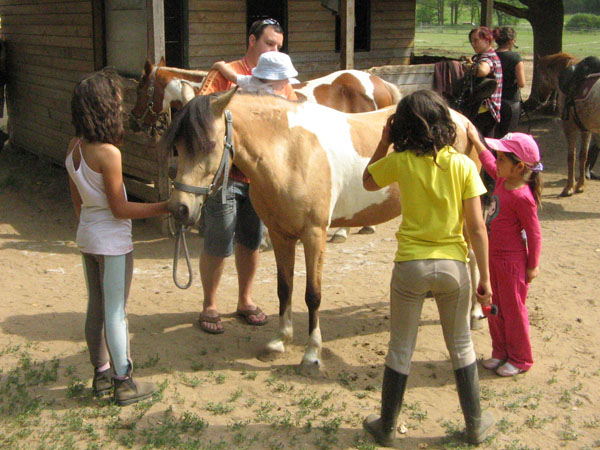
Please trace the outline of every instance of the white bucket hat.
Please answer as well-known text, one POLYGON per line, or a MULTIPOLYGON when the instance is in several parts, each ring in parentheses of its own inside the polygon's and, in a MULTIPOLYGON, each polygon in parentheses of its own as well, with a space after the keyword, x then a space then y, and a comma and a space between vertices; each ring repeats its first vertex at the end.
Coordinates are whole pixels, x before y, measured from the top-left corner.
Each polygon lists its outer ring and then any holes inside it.
POLYGON ((252 69, 252 75, 258 78, 276 81, 295 77, 299 74, 294 67, 289 56, 284 53, 273 51, 272 51, 261 54, 258 60, 257 66, 252 69))

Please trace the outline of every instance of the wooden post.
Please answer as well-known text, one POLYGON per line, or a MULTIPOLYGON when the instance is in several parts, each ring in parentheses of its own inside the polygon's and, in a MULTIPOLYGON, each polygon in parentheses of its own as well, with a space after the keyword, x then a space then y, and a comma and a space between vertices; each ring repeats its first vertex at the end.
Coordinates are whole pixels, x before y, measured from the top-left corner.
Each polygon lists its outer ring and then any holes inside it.
POLYGON ((340 0, 340 12, 339 10, 341 26, 340 41, 340 67, 342 70, 354 68, 354 37, 355 15, 355 0, 340 0))
POLYGON ((493 18, 493 8, 494 0, 482 0, 481 5, 481 26, 485 26, 490 27, 492 26, 493 18))
POLYGON ((154 64, 159 62, 161 58, 165 56, 165 39, 164 16, 164 4, 163 0, 146 0, 146 12, 147 34, 147 55, 149 60, 154 64))

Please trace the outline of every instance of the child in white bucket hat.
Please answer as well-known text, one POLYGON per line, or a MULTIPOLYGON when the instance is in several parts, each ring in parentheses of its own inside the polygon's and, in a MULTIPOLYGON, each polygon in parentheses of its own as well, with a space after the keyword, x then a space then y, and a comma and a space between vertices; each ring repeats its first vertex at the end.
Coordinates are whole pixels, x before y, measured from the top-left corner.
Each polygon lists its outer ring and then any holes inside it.
POLYGON ((261 54, 257 62, 257 66, 252 69, 252 75, 239 75, 235 72, 223 61, 215 63, 211 68, 217 70, 228 80, 235 83, 243 90, 247 92, 263 94, 264 93, 272 94, 287 97, 285 94, 286 89, 291 89, 287 85, 300 83, 295 78, 298 74, 292 63, 290 58, 287 54, 275 51, 272 51, 261 54))

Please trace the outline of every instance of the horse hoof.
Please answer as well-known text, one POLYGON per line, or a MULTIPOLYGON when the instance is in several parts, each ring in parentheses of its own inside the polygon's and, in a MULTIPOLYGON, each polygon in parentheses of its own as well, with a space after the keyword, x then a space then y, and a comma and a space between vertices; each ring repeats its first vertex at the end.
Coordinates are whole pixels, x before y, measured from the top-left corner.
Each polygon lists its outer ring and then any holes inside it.
POLYGON ((331 237, 330 242, 335 243, 343 243, 346 241, 346 237, 335 234, 331 237))
POLYGON ((576 186, 575 191, 573 191, 577 194, 585 192, 584 191, 584 187, 582 186, 576 186))
POLYGON ((473 330, 478 330, 483 328, 483 326, 482 321, 477 318, 478 317, 471 316, 470 329, 473 330))
POLYGON ((573 195, 573 189, 571 188, 566 188, 561 192, 560 197, 569 197, 573 195))
POLYGON ((298 374, 309 377, 315 377, 321 375, 322 364, 319 360, 311 361, 306 361, 304 359, 298 367, 298 374))
POLYGON ((358 234, 361 234, 366 235, 375 233, 375 228, 372 226, 365 226, 360 229, 359 228, 358 234))
POLYGON ((262 362, 272 362, 277 360, 282 357, 283 357, 284 353, 269 351, 268 349, 264 349, 257 354, 257 359, 262 362))

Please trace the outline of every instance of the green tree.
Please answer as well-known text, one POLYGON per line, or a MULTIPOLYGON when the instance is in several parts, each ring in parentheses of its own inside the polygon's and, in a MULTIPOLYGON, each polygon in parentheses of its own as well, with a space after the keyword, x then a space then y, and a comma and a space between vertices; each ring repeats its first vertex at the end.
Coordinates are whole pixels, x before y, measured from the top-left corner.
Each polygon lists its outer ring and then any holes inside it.
MULTIPOLYGON (((519 0, 511 4, 505 1, 493 1, 495 9, 514 17, 526 19, 531 25, 533 33, 534 61, 534 74, 532 82, 532 88, 531 97, 539 99, 538 90, 538 80, 539 76, 537 70, 536 58, 547 55, 557 53, 562 51, 562 41, 564 14, 563 0, 519 0)), ((486 0, 479 0, 482 2, 486 0)))

